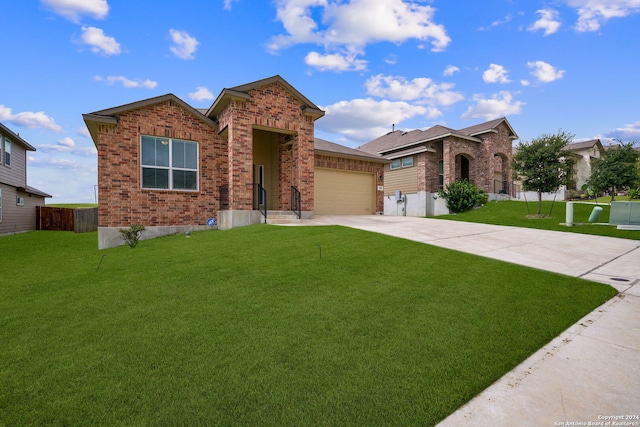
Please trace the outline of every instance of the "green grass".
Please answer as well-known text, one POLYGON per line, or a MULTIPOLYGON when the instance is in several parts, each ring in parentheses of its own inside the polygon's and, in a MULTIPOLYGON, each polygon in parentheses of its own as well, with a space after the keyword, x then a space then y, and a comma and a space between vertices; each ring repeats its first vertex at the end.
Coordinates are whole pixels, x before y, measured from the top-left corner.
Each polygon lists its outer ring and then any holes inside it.
POLYGON ((492 201, 480 208, 462 213, 438 216, 433 218, 500 225, 512 226, 597 235, 630 239, 640 240, 640 231, 624 230, 619 230, 614 226, 605 225, 609 222, 610 206, 606 205, 599 205, 604 209, 596 224, 589 224, 588 220, 595 204, 574 203, 574 226, 569 227, 560 224, 566 222, 566 202, 557 202, 543 201, 542 215, 552 215, 548 218, 528 218, 528 214, 537 214, 537 201, 527 203, 522 201, 492 201))
POLYGON ((381 235, 340 227, 282 227, 258 225, 225 231, 209 231, 143 241, 134 249, 123 246, 98 252, 96 233, 34 232, 0 238, 0 396, 0 425, 383 425, 432 425, 443 419, 593 309, 617 293, 611 287, 381 235))

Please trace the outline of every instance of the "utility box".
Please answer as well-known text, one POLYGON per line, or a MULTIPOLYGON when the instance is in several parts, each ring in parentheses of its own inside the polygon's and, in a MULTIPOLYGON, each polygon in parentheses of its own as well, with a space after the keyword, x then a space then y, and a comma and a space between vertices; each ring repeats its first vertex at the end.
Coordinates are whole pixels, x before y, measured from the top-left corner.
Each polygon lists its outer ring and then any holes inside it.
POLYGON ((640 225, 640 202, 622 202, 624 201, 616 202, 615 201, 611 203, 611 209, 609 223, 612 225, 640 225))
POLYGON ((595 223, 601 215, 603 208, 599 206, 595 206, 592 211, 589 217, 588 222, 591 223, 595 223))

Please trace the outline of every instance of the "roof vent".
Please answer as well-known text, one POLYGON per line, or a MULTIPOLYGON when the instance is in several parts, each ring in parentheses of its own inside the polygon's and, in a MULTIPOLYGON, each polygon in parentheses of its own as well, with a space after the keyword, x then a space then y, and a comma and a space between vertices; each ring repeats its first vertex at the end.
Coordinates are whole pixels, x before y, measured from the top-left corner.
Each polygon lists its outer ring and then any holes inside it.
POLYGON ((408 132, 404 132, 400 135, 402 136, 406 135, 408 132))

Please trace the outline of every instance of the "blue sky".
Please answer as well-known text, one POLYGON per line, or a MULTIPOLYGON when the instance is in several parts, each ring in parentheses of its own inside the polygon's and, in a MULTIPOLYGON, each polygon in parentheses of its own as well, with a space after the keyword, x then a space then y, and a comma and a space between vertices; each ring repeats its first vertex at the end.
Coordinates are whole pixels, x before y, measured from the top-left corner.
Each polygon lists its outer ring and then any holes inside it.
POLYGON ((316 136, 354 147, 395 129, 423 129, 438 124, 458 129, 505 115, 523 142, 562 129, 575 134, 577 140, 599 138, 606 144, 611 138, 640 142, 640 0, 465 0, 404 1, 400 0, 285 0, 263 1, 235 0, 25 0, 3 3, 0 84, 0 121, 38 149, 28 159, 28 184, 55 196, 47 203, 94 202, 97 167, 95 148, 81 118, 84 114, 172 92, 196 108, 207 108, 223 89, 279 74, 327 114, 316 122, 316 136))

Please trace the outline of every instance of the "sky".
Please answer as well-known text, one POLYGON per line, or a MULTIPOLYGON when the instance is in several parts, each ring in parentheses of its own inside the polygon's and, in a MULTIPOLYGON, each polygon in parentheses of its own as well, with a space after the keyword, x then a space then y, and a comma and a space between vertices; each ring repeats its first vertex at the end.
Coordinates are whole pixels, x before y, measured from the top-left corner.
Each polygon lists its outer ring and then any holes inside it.
POLYGON ((563 129, 575 135, 575 141, 599 138, 606 146, 612 138, 626 142, 640 141, 640 0, 323 0, 2 0, 0 51, 0 121, 38 150, 28 153, 28 185, 53 195, 46 203, 96 203, 97 152, 81 116, 85 114, 172 92, 195 108, 208 108, 222 90, 279 74, 327 114, 315 123, 317 137, 355 148, 394 129, 425 129, 438 124, 457 129, 505 116, 523 142, 563 129))

